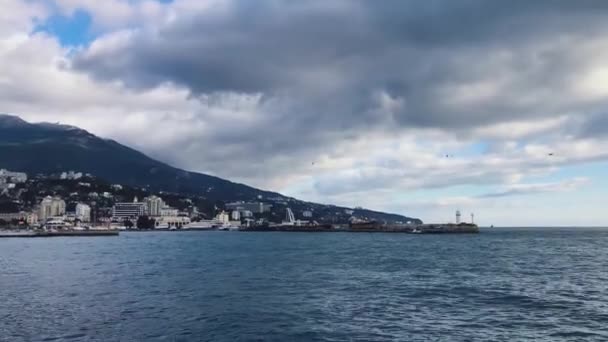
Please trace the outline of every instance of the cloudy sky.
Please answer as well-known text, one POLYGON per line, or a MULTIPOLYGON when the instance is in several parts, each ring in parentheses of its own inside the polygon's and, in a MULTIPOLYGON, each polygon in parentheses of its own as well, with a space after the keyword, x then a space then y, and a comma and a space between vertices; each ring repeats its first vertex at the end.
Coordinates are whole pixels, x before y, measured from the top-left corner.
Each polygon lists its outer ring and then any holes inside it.
POLYGON ((79 126, 101 136, 112 138, 175 166, 211 174, 307 200, 385 210, 419 217, 426 221, 450 220, 457 207, 467 214, 473 211, 481 224, 510 225, 607 225, 608 183, 608 0, 419 1, 317 0, 308 1, 254 0, 0 0, 0 112, 16 114, 27 120, 58 122, 79 126))

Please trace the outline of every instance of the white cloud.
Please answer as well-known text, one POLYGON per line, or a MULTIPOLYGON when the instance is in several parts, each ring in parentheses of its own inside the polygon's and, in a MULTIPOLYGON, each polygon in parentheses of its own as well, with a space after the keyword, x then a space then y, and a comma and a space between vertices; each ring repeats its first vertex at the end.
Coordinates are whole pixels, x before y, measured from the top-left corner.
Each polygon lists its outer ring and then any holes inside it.
POLYGON ((44 21, 50 11, 43 4, 37 3, 27 2, 20 0, 0 0, 0 37, 4 39, 11 39, 11 37, 15 35, 19 36, 32 30, 36 24, 44 21))
POLYGON ((581 187, 589 183, 589 178, 579 177, 572 179, 558 182, 522 184, 512 184, 497 192, 489 193, 481 195, 480 198, 495 197, 500 197, 524 195, 543 193, 565 192, 578 190, 581 187))

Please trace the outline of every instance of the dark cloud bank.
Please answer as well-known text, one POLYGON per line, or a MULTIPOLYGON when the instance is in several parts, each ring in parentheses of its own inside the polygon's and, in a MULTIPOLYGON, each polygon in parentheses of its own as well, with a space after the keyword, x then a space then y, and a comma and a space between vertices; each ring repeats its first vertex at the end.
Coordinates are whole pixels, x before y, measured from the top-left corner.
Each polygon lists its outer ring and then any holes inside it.
MULTIPOLYGON (((606 99, 579 96, 571 88, 593 61, 593 43, 608 34, 608 1, 596 1, 362 1, 228 1, 202 12, 180 12, 174 22, 136 30, 122 45, 103 44, 76 54, 72 67, 102 80, 119 80, 136 89, 149 89, 168 82, 187 88, 193 97, 212 102, 225 94, 261 96, 256 110, 251 113, 254 119, 231 130, 196 136, 196 143, 218 147, 204 156, 213 170, 227 149, 239 160, 269 159, 282 154, 311 156, 337 141, 344 141, 372 131, 397 132, 403 129, 433 128, 467 137, 477 128, 505 122, 546 119, 562 115, 573 115, 577 126, 560 128, 565 132, 576 131, 583 136, 605 132, 607 123, 605 114, 606 99)), ((196 113, 204 121, 207 113, 196 113)))

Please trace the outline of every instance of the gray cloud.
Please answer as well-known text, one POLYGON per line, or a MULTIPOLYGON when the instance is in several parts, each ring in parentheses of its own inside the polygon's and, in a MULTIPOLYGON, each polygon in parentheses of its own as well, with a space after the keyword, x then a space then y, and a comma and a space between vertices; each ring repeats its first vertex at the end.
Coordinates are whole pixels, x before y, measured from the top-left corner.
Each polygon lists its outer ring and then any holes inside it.
POLYGON ((105 80, 120 80, 133 87, 147 89, 168 81, 188 88, 194 96, 226 92, 258 94, 280 103, 280 108, 269 108, 277 118, 297 122, 294 126, 338 130, 365 127, 376 122, 379 109, 377 94, 382 93, 404 105, 387 114, 393 123, 409 127, 432 127, 464 129, 471 127, 524 118, 549 116, 577 109, 591 110, 606 103, 560 97, 580 74, 590 51, 580 44, 576 50, 571 47, 582 40, 601 37, 608 31, 603 16, 608 13, 608 3, 601 1, 511 1, 504 3, 481 1, 323 1, 303 2, 281 1, 231 1, 201 12, 180 13, 175 21, 150 29, 140 29, 121 45, 106 44, 77 55, 73 62, 75 68, 105 80))
POLYGON ((591 115, 588 120, 584 121, 579 128, 578 134, 582 137, 608 137, 608 114, 604 113, 598 113, 600 114, 591 115))
MULTIPOLYGON (((84 102, 71 112, 70 123, 86 123, 90 120, 78 118, 80 111, 128 119, 121 125, 106 124, 103 132, 172 164, 266 187, 270 179, 302 176, 319 195, 338 196, 368 189, 408 189, 445 187, 457 184, 501 184, 512 178, 589 160, 605 160, 607 156, 574 151, 558 161, 539 160, 524 151, 531 144, 546 150, 565 133, 584 139, 598 133, 592 129, 605 122, 597 115, 608 103, 596 78, 587 83, 584 76, 605 64, 608 3, 604 1, 375 1, 336 1, 222 1, 204 9, 190 9, 187 1, 169 5, 166 19, 133 24, 125 31, 107 33, 90 46, 67 56, 62 73, 84 78, 66 83, 72 91, 43 89, 51 102, 66 103, 84 102), (434 157, 460 149, 459 143, 473 145, 483 139, 492 149, 480 155, 458 158, 455 164, 434 157), (417 148, 377 154, 375 142, 387 138, 398 144, 411 135, 417 148), (84 79, 93 83, 85 96, 67 101, 64 96, 79 92, 84 79), (378 158, 378 166, 366 162, 370 157, 378 158), (312 167, 313 161, 324 169, 312 167), (433 143, 443 146, 426 148, 433 143)), ((28 87, 10 86, 4 94, 20 104, 40 100, 38 75, 31 75, 28 87)))

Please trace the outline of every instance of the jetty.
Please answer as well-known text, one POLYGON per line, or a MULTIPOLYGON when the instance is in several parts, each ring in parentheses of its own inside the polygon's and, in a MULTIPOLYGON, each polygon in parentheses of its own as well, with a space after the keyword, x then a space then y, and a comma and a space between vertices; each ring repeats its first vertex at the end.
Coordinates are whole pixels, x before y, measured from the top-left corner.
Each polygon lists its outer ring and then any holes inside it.
POLYGON ((443 224, 392 224, 384 224, 373 222, 367 222, 365 223, 358 223, 352 224, 345 230, 351 232, 372 232, 395 233, 424 234, 474 234, 479 233, 479 228, 476 224, 467 223, 451 224, 453 223, 443 224))
POLYGON ((421 222, 412 223, 388 222, 384 222, 369 220, 351 220, 349 224, 320 224, 315 221, 304 221, 296 220, 291 209, 287 208, 285 220, 280 224, 276 224, 268 223, 240 228, 241 231, 290 232, 350 232, 381 233, 433 234, 474 234, 479 233, 479 228, 474 222, 474 214, 471 214, 471 223, 461 222, 461 214, 460 210, 456 210, 456 223, 425 224, 421 222))
POLYGON ((116 230, 59 230, 55 231, 35 230, 7 230, 3 231, 0 231, 0 238, 32 238, 55 237, 97 237, 118 236, 119 232, 116 230))
POLYGON ((302 226, 284 225, 248 227, 240 229, 240 231, 261 232, 259 231, 274 232, 332 232, 377 233, 395 233, 418 234, 474 234, 479 233, 479 228, 477 225, 468 223, 452 224, 392 224, 373 222, 363 222, 361 223, 351 223, 350 225, 341 227, 333 227, 330 225, 318 225, 302 226))

